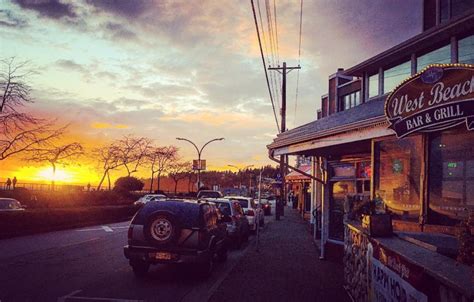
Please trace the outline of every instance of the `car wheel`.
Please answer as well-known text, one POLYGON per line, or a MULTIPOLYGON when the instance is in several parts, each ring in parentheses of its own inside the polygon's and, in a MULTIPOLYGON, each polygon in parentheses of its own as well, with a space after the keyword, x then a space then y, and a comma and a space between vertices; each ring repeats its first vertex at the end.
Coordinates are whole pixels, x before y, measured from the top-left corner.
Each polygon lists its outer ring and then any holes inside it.
POLYGON ((141 278, 145 277, 147 275, 150 265, 151 264, 141 261, 131 262, 130 264, 132 267, 132 269, 136 277, 141 278))
POLYGON ((172 213, 160 211, 151 216, 148 220, 145 226, 144 231, 145 238, 151 243, 155 245, 163 245, 177 240, 179 236, 180 232, 180 227, 179 223, 177 219, 172 213))

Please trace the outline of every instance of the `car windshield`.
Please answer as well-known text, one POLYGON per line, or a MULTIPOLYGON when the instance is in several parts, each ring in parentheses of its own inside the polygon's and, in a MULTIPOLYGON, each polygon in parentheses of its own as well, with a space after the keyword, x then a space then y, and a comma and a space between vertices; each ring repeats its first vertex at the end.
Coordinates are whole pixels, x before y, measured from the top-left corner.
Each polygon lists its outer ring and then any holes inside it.
POLYGON ((221 196, 222 195, 218 192, 214 191, 210 192, 200 192, 199 197, 202 198, 220 198, 221 196))
POLYGON ((243 208, 249 208, 249 201, 244 199, 241 199, 233 198, 230 200, 238 202, 241 206, 243 208))
POLYGON ((219 203, 220 202, 216 203, 217 207, 221 212, 224 216, 231 216, 231 211, 230 204, 228 203, 223 203, 225 202, 219 203))
POLYGON ((16 209, 20 208, 19 204, 13 200, 9 199, 0 199, 0 209, 16 209))

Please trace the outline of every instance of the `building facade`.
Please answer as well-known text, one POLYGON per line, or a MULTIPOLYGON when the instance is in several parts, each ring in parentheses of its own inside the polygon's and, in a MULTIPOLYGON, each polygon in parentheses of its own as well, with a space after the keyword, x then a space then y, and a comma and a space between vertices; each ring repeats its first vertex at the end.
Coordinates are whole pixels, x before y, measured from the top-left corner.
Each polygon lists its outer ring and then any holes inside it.
POLYGON ((281 155, 302 155, 313 158, 313 174, 323 181, 312 185, 312 208, 322 208, 321 254, 339 249, 343 255, 347 290, 355 301, 472 301, 474 294, 472 267, 455 260, 460 251, 460 245, 455 236, 461 231, 460 225, 474 219, 474 131, 474 69, 474 0, 425 0, 423 8, 423 33, 346 70, 340 69, 328 78, 328 94, 321 96, 321 110, 317 112, 317 120, 281 134, 268 146, 271 158, 281 155), (390 215, 396 236, 381 238, 369 235, 361 220, 362 214, 375 211, 380 211, 390 215))

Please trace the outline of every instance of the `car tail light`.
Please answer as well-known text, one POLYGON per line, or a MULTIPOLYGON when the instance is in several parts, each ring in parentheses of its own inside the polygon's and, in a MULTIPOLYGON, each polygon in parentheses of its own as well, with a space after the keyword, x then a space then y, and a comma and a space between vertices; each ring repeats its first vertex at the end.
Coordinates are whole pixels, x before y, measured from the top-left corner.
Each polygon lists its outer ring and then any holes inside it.
POLYGON ((255 212, 252 210, 248 210, 247 212, 247 216, 255 216, 255 212))
POLYGON ((268 208, 270 206, 267 204, 263 207, 268 208))
POLYGON ((130 240, 132 239, 133 229, 133 225, 130 225, 129 230, 128 228, 128 232, 127 236, 128 234, 128 239, 130 240))

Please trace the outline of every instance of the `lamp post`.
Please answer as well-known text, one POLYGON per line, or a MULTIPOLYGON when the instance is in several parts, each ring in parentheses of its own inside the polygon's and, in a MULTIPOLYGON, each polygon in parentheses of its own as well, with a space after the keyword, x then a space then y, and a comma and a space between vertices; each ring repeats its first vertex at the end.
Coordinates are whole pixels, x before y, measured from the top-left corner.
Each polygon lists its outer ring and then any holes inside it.
POLYGON ((177 137, 176 140, 186 141, 192 144, 195 148, 198 154, 198 164, 197 171, 198 175, 197 180, 197 188, 199 192, 200 180, 201 160, 201 155, 203 150, 207 145, 211 143, 211 142, 224 140, 224 138, 217 138, 210 140, 207 142, 199 149, 195 143, 190 140, 185 138, 177 137))

